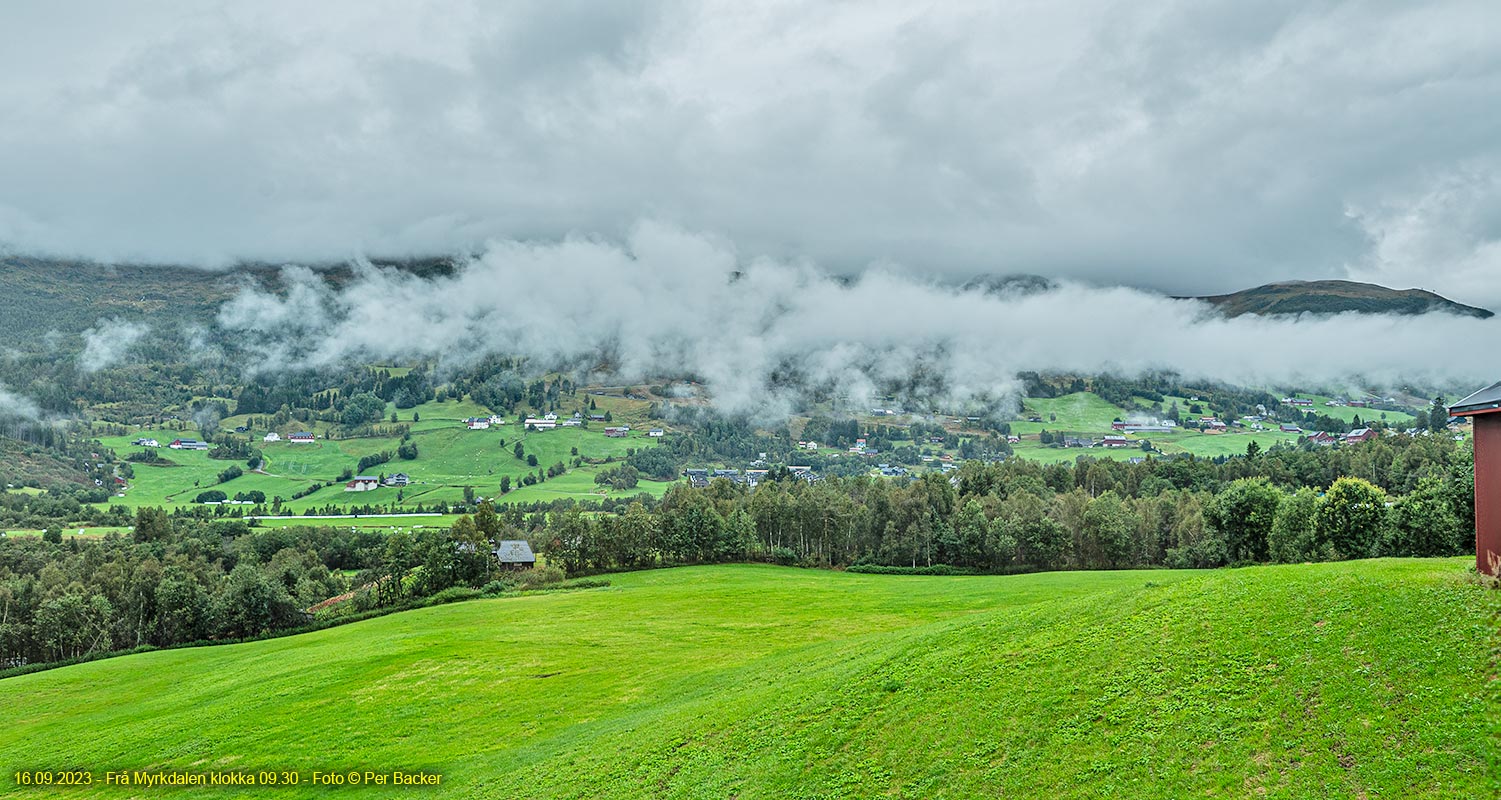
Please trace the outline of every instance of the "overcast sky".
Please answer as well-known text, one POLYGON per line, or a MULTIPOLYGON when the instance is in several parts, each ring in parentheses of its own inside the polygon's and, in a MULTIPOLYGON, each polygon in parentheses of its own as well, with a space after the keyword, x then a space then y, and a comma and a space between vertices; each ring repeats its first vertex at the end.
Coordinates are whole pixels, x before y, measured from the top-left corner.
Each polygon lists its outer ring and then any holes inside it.
POLYGON ((0 248, 27 253, 218 265, 238 260, 303 261, 477 250, 491 239, 553 240, 571 234, 622 242, 644 220, 716 237, 742 256, 806 259, 845 274, 877 262, 944 277, 1026 272, 1192 293, 1227 291, 1277 279, 1343 277, 1434 289, 1463 302, 1501 306, 1501 2, 1475 2, 911 2, 599 2, 39 3, 6 6, 0 23, 0 248))

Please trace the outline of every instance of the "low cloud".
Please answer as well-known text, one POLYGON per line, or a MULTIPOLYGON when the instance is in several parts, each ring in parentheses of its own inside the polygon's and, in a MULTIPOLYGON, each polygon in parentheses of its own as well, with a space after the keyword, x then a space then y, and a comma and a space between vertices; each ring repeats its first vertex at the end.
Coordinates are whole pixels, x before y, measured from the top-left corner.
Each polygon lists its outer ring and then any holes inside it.
POLYGON ((39 421, 42 417, 42 412, 37 404, 23 395, 17 394, 0 384, 0 420, 18 420, 30 422, 39 421))
POLYGON ((1501 113, 1501 52, 1501 4, 1479 0, 1366 3, 1084 0, 1050 3, 777 2, 476 2, 472 0, 138 3, 8 3, 4 22, 14 35, 0 51, 0 250, 138 263, 335 262, 359 253, 390 257, 473 252, 489 239, 555 239, 577 229, 622 236, 643 216, 726 234, 749 252, 812 257, 833 273, 888 259, 954 281, 982 272, 1027 272, 1196 295, 1221 293, 1279 280, 1362 276, 1435 290, 1471 305, 1501 305, 1501 113))
POLYGON ((84 347, 77 360, 78 371, 86 374, 95 372, 120 361, 131 348, 150 331, 145 324, 115 318, 102 321, 83 333, 84 347))
POLYGON ((490 354, 525 355, 533 369, 565 369, 591 379, 635 383, 685 376, 704 382, 718 405, 731 411, 783 414, 817 395, 857 409, 891 390, 947 408, 994 406, 1019 393, 1021 371, 1130 375, 1166 370, 1190 379, 1273 387, 1483 384, 1496 378, 1483 362, 1440 356, 1455 341, 1487 341, 1501 334, 1501 321, 1436 314, 1412 316, 1358 315, 1224 318, 1200 301, 1177 300, 1145 291, 1062 282, 1043 292, 1000 294, 935 282, 892 267, 874 268, 851 280, 833 276, 808 262, 739 258, 730 242, 648 222, 637 226, 623 244, 581 237, 549 244, 500 241, 447 277, 427 278, 364 264, 337 290, 303 267, 284 270, 284 294, 250 286, 220 310, 218 326, 250 344, 253 370, 327 366, 355 361, 427 359, 458 367, 490 354))

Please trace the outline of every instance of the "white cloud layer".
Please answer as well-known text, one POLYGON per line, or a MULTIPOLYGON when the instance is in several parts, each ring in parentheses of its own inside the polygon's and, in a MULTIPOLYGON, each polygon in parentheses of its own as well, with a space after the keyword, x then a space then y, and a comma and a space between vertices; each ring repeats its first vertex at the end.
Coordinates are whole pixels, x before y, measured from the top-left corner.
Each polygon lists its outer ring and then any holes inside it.
POLYGON ((24 396, 7 389, 4 385, 0 383, 0 421, 19 419, 25 421, 35 421, 41 419, 41 411, 35 402, 24 396))
POLYGON ((454 252, 494 239, 557 240, 576 230, 622 240, 639 218, 723 234, 747 253, 813 260, 843 274, 890 261, 927 275, 1030 272, 1188 293, 1216 293, 1283 278, 1358 277, 1435 290, 1466 303, 1501 306, 1501 9, 1492 0, 1351 3, 1085 0, 1057 3, 770 2, 418 2, 29 4, 6 9, 0 72, 0 244, 18 252, 216 265, 240 260, 297 261, 454 252))
POLYGON ((150 331, 146 324, 114 318, 100 321, 82 334, 84 347, 77 359, 77 366, 80 372, 85 374, 92 373, 114 364, 123 358, 129 350, 150 331))
POLYGON ((566 368, 596 379, 633 383, 692 375, 705 382, 717 403, 728 410, 776 414, 796 407, 806 387, 826 387, 850 409, 865 406, 891 381, 920 386, 912 395, 952 408, 970 401, 992 405, 1019 392, 1018 371, 1132 375, 1151 370, 1174 370, 1185 377, 1264 387, 1443 385, 1493 382, 1495 365, 1482 360, 1438 357, 1451 342, 1497 340, 1501 321, 1437 314, 1412 317, 1349 314, 1325 317, 1224 319, 1200 301, 1176 300, 1139 290, 1066 284, 1042 293, 1001 295, 957 288, 893 270, 873 270, 853 281, 838 280, 808 263, 739 258, 727 243, 655 223, 636 227, 625 246, 578 238, 548 245, 501 241, 448 277, 429 279, 364 264, 353 281, 335 290, 309 269, 287 268, 284 296, 250 287, 221 309, 218 325, 258 354, 254 364, 265 370, 426 357, 457 365, 491 354, 526 354, 535 369, 566 368))

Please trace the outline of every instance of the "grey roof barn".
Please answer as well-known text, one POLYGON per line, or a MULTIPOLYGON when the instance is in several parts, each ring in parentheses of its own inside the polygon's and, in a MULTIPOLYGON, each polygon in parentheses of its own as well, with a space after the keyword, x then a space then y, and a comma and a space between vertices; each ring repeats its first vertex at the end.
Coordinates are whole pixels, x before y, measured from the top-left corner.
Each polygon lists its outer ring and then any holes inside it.
POLYGON ((535 556, 528 543, 523 540, 507 540, 499 543, 493 551, 496 558, 502 565, 513 566, 531 566, 535 564, 535 556))

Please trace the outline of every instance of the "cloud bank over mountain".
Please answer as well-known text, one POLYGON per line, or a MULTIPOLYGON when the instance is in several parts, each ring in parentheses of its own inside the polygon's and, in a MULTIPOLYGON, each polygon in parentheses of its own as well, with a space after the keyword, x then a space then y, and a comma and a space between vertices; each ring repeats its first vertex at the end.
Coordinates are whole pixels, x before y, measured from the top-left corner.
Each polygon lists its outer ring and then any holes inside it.
POLYGON ((280 262, 484 251, 489 241, 559 241, 577 232, 623 243, 641 218, 726 237, 746 256, 810 260, 846 276, 894 263, 913 275, 950 279, 1018 272, 1154 288, 1174 294, 1213 294, 1280 279, 1340 277, 1427 288, 1470 304, 1501 306, 1501 51, 1493 45, 1501 7, 1481 0, 1372 4, 1088 1, 1018 6, 988 3, 667 2, 621 4, 561 2, 258 3, 29 5, 6 11, 10 42, 0 53, 0 250, 98 259, 222 265, 244 260, 280 262))
POLYGON ((248 367, 261 371, 419 358, 457 367, 491 354, 524 355, 534 370, 568 369, 589 380, 632 383, 687 376, 705 382, 719 407, 732 411, 778 414, 800 407, 811 393, 822 393, 851 409, 866 406, 890 388, 941 408, 994 407, 1020 392, 1020 371, 1129 375, 1164 369, 1191 379, 1266 387, 1478 383, 1493 380, 1492 367, 1470 360, 1434 358, 1451 341, 1484 341, 1501 333, 1501 321, 1442 314, 1224 318, 1204 303, 1125 288, 1099 288, 1068 281, 1043 292, 1001 293, 959 288, 895 269, 873 270, 854 280, 839 279, 811 263, 740 257, 726 241, 653 223, 635 227, 626 245, 580 238, 554 243, 498 242, 447 276, 433 278, 362 264, 351 281, 336 288, 308 268, 287 268, 280 294, 252 285, 221 309, 217 325, 255 354, 248 367))

